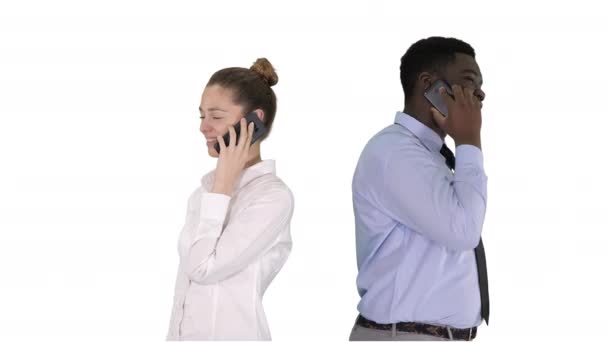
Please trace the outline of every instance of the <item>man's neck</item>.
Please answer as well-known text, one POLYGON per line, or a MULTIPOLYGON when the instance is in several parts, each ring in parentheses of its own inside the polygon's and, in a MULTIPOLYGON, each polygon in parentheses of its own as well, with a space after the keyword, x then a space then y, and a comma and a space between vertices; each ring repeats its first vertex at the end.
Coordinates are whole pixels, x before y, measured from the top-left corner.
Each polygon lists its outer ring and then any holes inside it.
POLYGON ((425 105, 407 104, 406 102, 403 112, 409 115, 417 120, 432 130, 442 138, 445 138, 445 133, 438 127, 434 121, 430 112, 430 108, 425 105))

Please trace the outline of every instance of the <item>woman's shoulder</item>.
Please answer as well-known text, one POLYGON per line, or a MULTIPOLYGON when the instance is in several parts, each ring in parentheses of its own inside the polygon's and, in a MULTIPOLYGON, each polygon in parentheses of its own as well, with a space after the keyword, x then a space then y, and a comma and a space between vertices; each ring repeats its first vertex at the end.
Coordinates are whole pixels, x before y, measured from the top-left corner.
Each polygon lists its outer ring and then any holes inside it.
POLYGON ((248 184, 247 185, 247 192, 256 198, 270 198, 294 203, 293 193, 286 183, 279 177, 275 174, 265 174, 255 179, 248 184))
POLYGON ((253 180, 250 185, 255 188, 256 192, 280 192, 291 193, 291 191, 287 184, 279 177, 275 174, 265 174, 253 180))

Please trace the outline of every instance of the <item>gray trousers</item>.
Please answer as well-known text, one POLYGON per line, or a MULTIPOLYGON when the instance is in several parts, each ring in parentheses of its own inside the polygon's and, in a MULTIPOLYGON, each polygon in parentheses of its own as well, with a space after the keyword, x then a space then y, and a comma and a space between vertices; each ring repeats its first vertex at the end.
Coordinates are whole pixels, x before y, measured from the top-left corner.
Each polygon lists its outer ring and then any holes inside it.
POLYGON ((351 332, 349 340, 352 341, 448 341, 448 339, 427 335, 396 331, 394 328, 392 331, 388 330, 379 330, 362 327, 355 324, 351 332))

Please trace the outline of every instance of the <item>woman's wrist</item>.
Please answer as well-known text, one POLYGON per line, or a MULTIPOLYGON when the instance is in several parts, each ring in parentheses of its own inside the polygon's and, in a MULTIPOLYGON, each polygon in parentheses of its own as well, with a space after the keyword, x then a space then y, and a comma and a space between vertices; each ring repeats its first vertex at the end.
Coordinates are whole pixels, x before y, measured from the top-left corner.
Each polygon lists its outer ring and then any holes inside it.
POLYGON ((224 194, 228 196, 231 196, 233 189, 233 185, 226 183, 228 182, 216 181, 212 189, 212 192, 224 194))

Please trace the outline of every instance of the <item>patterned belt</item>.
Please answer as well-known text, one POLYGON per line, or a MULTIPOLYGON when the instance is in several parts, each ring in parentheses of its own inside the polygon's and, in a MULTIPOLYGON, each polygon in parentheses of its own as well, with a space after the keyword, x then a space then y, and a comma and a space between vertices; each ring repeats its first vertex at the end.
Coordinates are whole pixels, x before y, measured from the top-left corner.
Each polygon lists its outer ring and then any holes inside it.
MULTIPOLYGON (((464 329, 448 328, 446 327, 420 323, 410 322, 400 322, 395 324, 396 328, 396 331, 414 333, 456 340, 463 340, 468 341, 473 340, 476 336, 477 327, 475 327, 464 329)), ((380 330, 392 330, 393 324, 380 324, 367 319, 360 315, 357 318, 356 324, 362 327, 380 330)))

